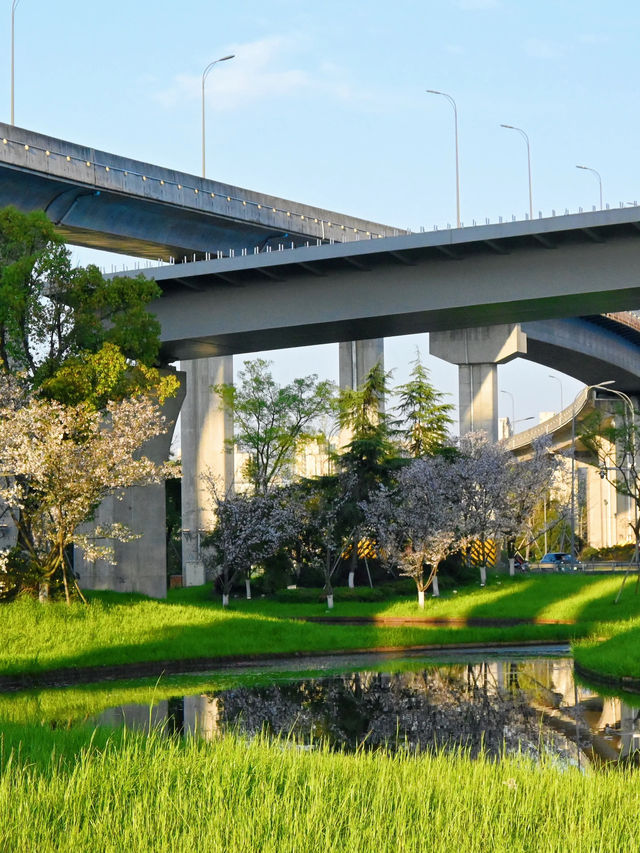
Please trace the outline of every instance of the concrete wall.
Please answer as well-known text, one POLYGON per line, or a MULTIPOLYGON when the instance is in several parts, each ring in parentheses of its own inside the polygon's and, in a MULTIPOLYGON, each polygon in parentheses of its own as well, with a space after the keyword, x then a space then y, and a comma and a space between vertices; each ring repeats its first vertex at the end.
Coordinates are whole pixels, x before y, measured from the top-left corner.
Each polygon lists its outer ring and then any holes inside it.
MULTIPOLYGON (((141 537, 129 543, 109 542, 114 548, 114 565, 103 560, 87 561, 79 548, 75 549, 74 566, 81 588, 92 589, 109 589, 124 592, 138 592, 154 597, 166 597, 167 582, 165 486, 161 484, 123 490, 103 501, 96 513, 96 524, 122 523, 135 533, 140 533, 141 537)), ((177 396, 166 401, 163 411, 170 424, 168 431, 145 445, 143 452, 156 463, 168 460, 174 428, 184 396, 184 374, 177 374, 181 380, 181 387, 177 396)))

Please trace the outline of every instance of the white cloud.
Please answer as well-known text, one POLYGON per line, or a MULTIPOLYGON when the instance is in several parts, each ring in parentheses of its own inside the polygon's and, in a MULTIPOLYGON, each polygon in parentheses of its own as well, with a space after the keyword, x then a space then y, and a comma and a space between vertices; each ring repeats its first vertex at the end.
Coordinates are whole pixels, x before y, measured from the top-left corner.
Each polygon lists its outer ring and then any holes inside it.
MULTIPOLYGON (((234 59, 217 65, 206 79, 206 96, 209 109, 224 110, 246 105, 253 101, 276 96, 324 92, 345 100, 352 99, 356 94, 340 70, 334 65, 323 64, 319 69, 312 70, 296 67, 292 60, 301 47, 302 38, 275 36, 248 43, 231 45, 229 52, 236 55, 234 59)), ((153 97, 168 110, 185 99, 194 100, 201 98, 201 75, 180 74, 176 76, 170 85, 156 92, 153 97)))

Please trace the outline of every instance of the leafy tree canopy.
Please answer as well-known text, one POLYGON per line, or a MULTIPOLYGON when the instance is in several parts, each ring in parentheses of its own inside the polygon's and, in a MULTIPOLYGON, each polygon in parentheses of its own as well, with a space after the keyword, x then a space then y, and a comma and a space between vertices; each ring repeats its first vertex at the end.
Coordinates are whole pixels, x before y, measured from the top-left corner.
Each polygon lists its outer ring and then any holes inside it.
POLYGON ((106 280, 95 266, 73 269, 69 251, 43 212, 23 213, 10 206, 0 211, 0 372, 19 376, 43 396, 73 405, 85 400, 100 409, 111 399, 121 399, 136 390, 156 389, 160 396, 171 389, 158 385, 160 377, 154 367, 159 353, 159 323, 146 306, 160 294, 157 284, 142 277, 106 280))
POLYGON ((316 374, 297 379, 285 386, 280 386, 274 379, 270 369, 270 363, 262 358, 244 362, 244 370, 240 371, 238 385, 224 384, 214 386, 214 391, 221 399, 223 407, 233 415, 235 432, 232 442, 248 455, 245 473, 256 494, 266 494, 273 484, 287 475, 299 447, 313 436, 313 426, 316 419, 331 410, 334 391, 332 383, 318 380, 316 374))

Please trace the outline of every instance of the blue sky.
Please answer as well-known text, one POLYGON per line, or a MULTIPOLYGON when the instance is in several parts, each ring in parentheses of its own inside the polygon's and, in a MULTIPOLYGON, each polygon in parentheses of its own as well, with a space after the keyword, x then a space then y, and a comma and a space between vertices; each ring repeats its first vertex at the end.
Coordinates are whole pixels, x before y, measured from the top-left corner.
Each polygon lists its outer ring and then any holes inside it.
MULTIPOLYGON (((208 175, 216 179, 402 227, 439 226, 455 221, 455 201, 452 110, 444 99, 425 94, 425 88, 442 89, 456 98, 459 116, 462 220, 523 216, 528 207, 525 146, 518 134, 500 128, 500 122, 524 127, 531 139, 534 213, 589 208, 599 200, 596 177, 574 167, 581 163, 601 171, 605 200, 613 205, 640 198, 636 143, 640 133, 636 84, 640 5, 630 0, 535 0, 407 0, 306 4, 284 0, 165 3, 111 1, 108 6, 70 0, 51 3, 21 0, 16 13, 16 125, 197 174, 200 169, 200 76, 207 62, 231 52, 237 57, 216 67, 207 82, 208 175)), ((500 387, 515 394, 517 419, 559 407, 559 384, 548 378, 549 370, 519 361, 500 369, 500 387)), ((337 347, 276 355, 281 378, 312 371, 336 377, 337 347)), ((386 362, 401 382, 417 343, 427 357, 426 335, 387 341, 386 362)), ((0 37, 5 46, 5 74, 0 76, 0 108, 9 120, 10 0, 4 0, 0 37)), ((428 358, 435 383, 456 395, 456 369, 428 358)), ((575 381, 563 378, 565 405, 579 387, 575 381)), ((511 399, 501 394, 501 414, 511 414, 511 399)))

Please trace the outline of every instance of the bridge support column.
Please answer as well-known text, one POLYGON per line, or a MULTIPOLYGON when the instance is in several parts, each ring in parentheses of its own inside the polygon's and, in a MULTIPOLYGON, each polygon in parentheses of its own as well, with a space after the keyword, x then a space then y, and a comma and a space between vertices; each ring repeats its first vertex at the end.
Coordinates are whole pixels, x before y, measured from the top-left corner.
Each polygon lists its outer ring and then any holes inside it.
POLYGON ((340 342, 339 347, 339 383, 341 389, 357 389, 362 383, 371 369, 379 362, 384 369, 384 338, 346 342, 340 342))
POLYGON ((498 441, 498 403, 497 366, 527 352, 527 339, 518 324, 508 324, 442 332, 431 332, 429 353, 459 366, 459 418, 461 435, 471 431, 485 430, 492 442, 498 441))
MULTIPOLYGON (((341 389, 356 389, 361 385, 372 368, 379 364, 384 368, 384 339, 378 338, 357 341, 341 342, 339 346, 339 384, 341 389)), ((357 559, 354 551, 348 576, 348 586, 353 589, 355 582, 355 570, 357 559)), ((343 429, 340 435, 340 443, 343 448, 350 442, 352 437, 349 431, 343 429)))
POLYGON ((225 440, 233 437, 233 421, 231 416, 222 409, 212 389, 213 385, 233 383, 233 357, 226 357, 206 358, 182 362, 186 375, 187 391, 181 420, 182 470, 182 549, 183 585, 188 586, 203 584, 205 579, 204 565, 201 556, 200 542, 203 532, 213 529, 214 515, 210 497, 200 476, 209 469, 218 480, 223 492, 232 487, 234 475, 234 454, 225 444, 225 440))
MULTIPOLYGON (((113 590, 123 592, 139 592, 152 597, 161 598, 166 596, 167 585, 166 530, 166 505, 165 484, 125 489, 120 500, 114 495, 107 497, 96 511, 95 525, 121 523, 141 537, 130 542, 112 542, 114 553, 114 564, 101 560, 87 561, 80 548, 76 548, 74 554, 74 570, 77 574, 81 588, 100 590, 113 590)), ((185 393, 184 374, 178 373, 181 385, 177 395, 165 401, 163 412, 169 423, 168 431, 147 443, 144 448, 144 454, 157 463, 168 460, 175 425, 185 393)))

